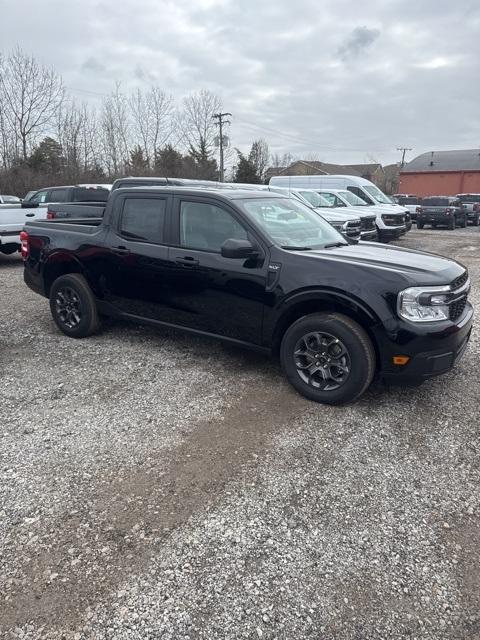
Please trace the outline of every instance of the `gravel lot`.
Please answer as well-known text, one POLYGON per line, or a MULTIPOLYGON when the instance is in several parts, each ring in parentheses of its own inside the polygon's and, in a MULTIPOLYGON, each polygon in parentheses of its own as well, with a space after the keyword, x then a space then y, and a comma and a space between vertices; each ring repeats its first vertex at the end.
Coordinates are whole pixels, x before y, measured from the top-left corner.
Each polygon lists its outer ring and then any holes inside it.
MULTIPOLYGON (((181 334, 118 323, 88 340, 74 341, 58 333, 51 320, 47 302, 23 286, 20 258, 0 256, 0 637, 34 639, 134 638, 191 639, 452 639, 480 638, 479 358, 480 348, 478 326, 466 355, 455 371, 415 389, 373 387, 355 407, 337 408, 316 405, 298 396, 283 380, 278 365, 261 356, 181 334)), ((412 231, 399 245, 430 250, 458 259, 469 267, 473 283, 473 301, 480 304, 480 235, 477 227, 454 231, 412 231)))

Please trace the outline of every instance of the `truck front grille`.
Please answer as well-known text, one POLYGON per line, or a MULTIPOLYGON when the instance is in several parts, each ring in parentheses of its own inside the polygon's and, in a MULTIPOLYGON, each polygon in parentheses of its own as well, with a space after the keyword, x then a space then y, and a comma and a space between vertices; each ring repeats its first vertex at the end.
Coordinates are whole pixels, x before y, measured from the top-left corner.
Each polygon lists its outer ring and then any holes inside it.
POLYGON ((467 295, 464 295, 458 300, 451 304, 449 308, 450 310, 450 320, 454 321, 461 317, 462 314, 465 309, 467 302, 467 295))
POLYGON ((349 237, 356 238, 360 235, 361 227, 361 223, 352 221, 347 223, 346 230, 346 235, 349 237))
POLYGON ((463 274, 458 277, 453 281, 450 284, 451 290, 455 290, 463 286, 468 280, 468 272, 466 269, 463 274))
POLYGON ((469 290, 469 277, 468 272, 466 269, 464 273, 451 282, 450 286, 455 297, 455 291, 460 295, 451 302, 449 306, 450 320, 455 321, 460 318, 464 311, 467 303, 469 290))
POLYGON ((371 218, 361 218, 361 230, 364 231, 370 231, 375 230, 375 226, 376 218, 372 216, 371 218))

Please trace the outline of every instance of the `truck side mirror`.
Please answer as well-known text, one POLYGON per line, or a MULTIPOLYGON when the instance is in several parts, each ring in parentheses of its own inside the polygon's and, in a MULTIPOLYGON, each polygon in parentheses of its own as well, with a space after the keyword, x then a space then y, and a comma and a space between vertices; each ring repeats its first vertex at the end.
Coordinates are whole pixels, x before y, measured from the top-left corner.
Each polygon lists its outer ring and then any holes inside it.
POLYGON ((38 208, 39 204, 40 203, 36 202, 22 201, 21 206, 21 208, 38 208))
POLYGON ((222 257, 236 259, 246 259, 254 257, 258 255, 258 250, 254 247, 250 241, 238 239, 226 239, 221 247, 221 253, 222 257))

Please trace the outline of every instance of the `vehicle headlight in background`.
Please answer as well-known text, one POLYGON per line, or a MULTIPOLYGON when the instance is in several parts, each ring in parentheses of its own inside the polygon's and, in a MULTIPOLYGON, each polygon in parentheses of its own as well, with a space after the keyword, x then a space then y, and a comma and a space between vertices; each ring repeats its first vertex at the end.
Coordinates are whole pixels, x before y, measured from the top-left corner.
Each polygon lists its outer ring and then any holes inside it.
POLYGON ((449 318, 449 307, 447 303, 451 292, 450 286, 442 287, 414 287, 408 288, 400 292, 398 296, 397 310, 400 317, 413 322, 428 322, 445 320, 449 318))

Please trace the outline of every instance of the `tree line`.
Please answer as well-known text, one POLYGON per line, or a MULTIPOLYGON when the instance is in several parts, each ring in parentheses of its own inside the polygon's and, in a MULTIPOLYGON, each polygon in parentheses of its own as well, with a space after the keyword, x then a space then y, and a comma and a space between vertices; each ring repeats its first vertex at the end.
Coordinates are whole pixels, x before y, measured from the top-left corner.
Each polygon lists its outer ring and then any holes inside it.
MULTIPOLYGON (((5 55, 0 54, 0 192, 23 196, 28 190, 61 184, 88 182, 97 183, 107 182, 124 175, 153 175, 216 180, 219 175, 217 160, 218 131, 212 116, 222 110, 220 97, 205 89, 191 93, 176 103, 171 94, 156 86, 124 93, 120 84, 96 106, 77 102, 68 92, 60 75, 17 47, 5 55)), ((255 140, 248 155, 231 147, 227 149, 227 159, 232 167, 226 180, 259 183, 264 181, 266 169, 271 160, 267 143, 263 140, 255 140)), ((281 163, 283 159, 273 158, 273 162, 281 163)))

